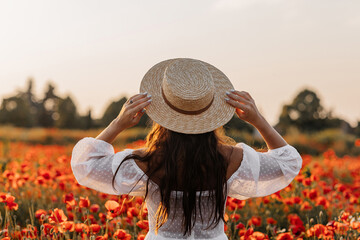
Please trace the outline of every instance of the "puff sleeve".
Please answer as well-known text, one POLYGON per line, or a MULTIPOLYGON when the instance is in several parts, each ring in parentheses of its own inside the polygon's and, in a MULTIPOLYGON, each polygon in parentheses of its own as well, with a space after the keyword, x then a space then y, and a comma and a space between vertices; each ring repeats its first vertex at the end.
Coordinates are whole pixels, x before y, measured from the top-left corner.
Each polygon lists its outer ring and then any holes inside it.
POLYGON ((243 159, 240 166, 228 180, 228 196, 231 197, 243 200, 252 197, 260 197, 269 195, 282 189, 289 185, 293 179, 297 176, 302 166, 302 158, 296 149, 292 146, 288 144, 280 148, 268 150, 267 152, 258 152, 244 143, 238 143, 237 146, 243 147, 243 159))
POLYGON ((117 172, 113 189, 112 180, 119 165, 123 161, 125 157, 131 154, 133 150, 129 149, 116 153, 115 153, 112 145, 104 141, 89 137, 80 140, 73 148, 71 160, 71 167, 74 175, 79 184, 103 193, 115 195, 128 194, 135 196, 145 196, 145 175, 136 164, 133 159, 125 160, 117 172))

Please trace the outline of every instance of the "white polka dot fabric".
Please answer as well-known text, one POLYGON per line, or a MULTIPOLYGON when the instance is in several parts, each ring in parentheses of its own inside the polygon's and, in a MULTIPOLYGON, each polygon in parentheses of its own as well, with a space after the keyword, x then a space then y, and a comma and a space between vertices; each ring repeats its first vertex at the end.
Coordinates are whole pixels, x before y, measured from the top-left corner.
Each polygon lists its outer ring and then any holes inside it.
MULTIPOLYGON (((71 161, 71 166, 75 177, 80 184, 104 193, 117 195, 122 194, 129 194, 135 196, 145 196, 145 190, 147 177, 144 173, 138 166, 133 159, 128 160, 123 163, 116 176, 115 183, 115 189, 112 188, 112 179, 118 166, 133 150, 129 149, 116 153, 112 145, 104 141, 93 138, 84 138, 77 143, 73 150, 71 161)), ((244 151, 242 163, 233 175, 227 180, 228 188, 228 196, 243 200, 249 198, 269 195, 288 186, 299 172, 302 165, 302 158, 295 148, 290 145, 288 145, 262 153, 256 151, 252 148, 244 143, 240 143, 236 145, 242 147, 244 151)), ((172 208, 168 217, 168 220, 159 230, 157 235, 154 231, 156 222, 154 218, 155 214, 160 202, 160 196, 158 186, 150 180, 148 197, 145 200, 148 209, 149 231, 145 239, 150 240, 192 239, 205 240, 226 240, 228 239, 224 231, 224 224, 221 220, 216 227, 205 230, 211 218, 207 198, 209 191, 203 192, 202 197, 201 211, 203 218, 202 222, 198 211, 194 217, 195 223, 191 235, 183 236, 182 223, 182 206, 181 204, 182 192, 178 191, 172 191, 172 208), (178 198, 178 203, 175 208, 175 199, 178 198)))

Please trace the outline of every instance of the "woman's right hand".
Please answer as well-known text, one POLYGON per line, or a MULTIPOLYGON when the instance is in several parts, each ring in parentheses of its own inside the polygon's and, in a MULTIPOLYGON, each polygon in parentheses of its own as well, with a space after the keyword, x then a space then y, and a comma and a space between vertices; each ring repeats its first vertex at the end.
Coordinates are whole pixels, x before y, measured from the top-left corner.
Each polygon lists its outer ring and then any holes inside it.
POLYGON ((144 113, 145 108, 151 103, 151 95, 144 93, 140 93, 142 94, 137 94, 129 98, 127 102, 123 106, 118 116, 110 123, 108 127, 101 132, 96 138, 97 139, 105 141, 111 143, 115 139, 118 134, 127 128, 131 127, 137 124, 144 113))
POLYGON ((133 96, 129 98, 125 104, 123 106, 119 114, 115 120, 119 128, 123 130, 136 125, 140 120, 145 111, 145 107, 146 107, 151 103, 152 99, 151 100, 151 95, 146 93, 141 93, 133 96))
POLYGON ((234 107, 239 118, 247 122, 256 127, 257 124, 261 121, 263 117, 262 116, 259 112, 257 108, 254 100, 248 92, 234 90, 230 92, 226 92, 228 98, 225 99, 227 103, 234 107))

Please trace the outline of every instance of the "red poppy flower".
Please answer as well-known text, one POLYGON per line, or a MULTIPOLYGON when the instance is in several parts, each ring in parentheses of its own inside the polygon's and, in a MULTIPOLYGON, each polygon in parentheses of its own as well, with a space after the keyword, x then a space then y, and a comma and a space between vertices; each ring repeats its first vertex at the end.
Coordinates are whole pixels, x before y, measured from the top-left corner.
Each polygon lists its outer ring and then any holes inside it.
POLYGON ((15 212, 18 208, 18 204, 13 201, 15 201, 15 197, 14 197, 10 195, 6 195, 6 199, 4 201, 6 205, 6 207, 10 210, 15 210, 15 212))
POLYGON ((139 221, 135 224, 142 229, 148 230, 149 229, 149 225, 148 220, 143 220, 139 221))
POLYGON ((230 215, 230 219, 237 222, 240 218, 240 215, 235 213, 234 213, 230 215))
POLYGON ((43 210, 44 209, 40 209, 35 212, 35 217, 38 219, 40 219, 42 215, 45 216, 47 215, 47 211, 43 210))
POLYGON ((100 207, 98 204, 92 204, 90 207, 90 212, 95 213, 99 211, 100 207))
POLYGON ((90 206, 90 202, 87 196, 86 198, 80 197, 79 206, 81 208, 86 208, 90 206))
POLYGON ((309 193, 308 192, 308 197, 312 200, 314 200, 318 195, 318 193, 316 189, 311 189, 309 193))
POLYGON ((311 179, 309 178, 305 178, 303 181, 303 185, 306 186, 310 186, 311 184, 311 179))
POLYGON ((312 207, 309 202, 305 201, 305 203, 304 201, 302 205, 301 203, 301 208, 299 209, 304 210, 311 210, 312 208, 312 207))
POLYGON ((139 234, 137 238, 137 240, 144 240, 145 239, 145 235, 141 234, 139 234))
POLYGON ((63 222, 67 220, 67 218, 63 211, 63 210, 56 208, 55 208, 51 214, 49 218, 49 223, 59 223, 63 222))
POLYGON ((274 225, 278 224, 276 223, 278 222, 274 219, 270 217, 266 219, 267 224, 274 225))
POLYGON ((303 222, 297 214, 289 214, 287 218, 288 218, 288 220, 291 225, 302 226, 303 226, 303 222))
POLYGON ((99 232, 101 230, 101 226, 97 224, 91 224, 90 226, 91 232, 95 234, 99 232))
POLYGON ((295 236, 299 236, 302 232, 305 232, 305 227, 302 225, 290 225, 289 228, 291 231, 295 236))
POLYGON ((277 236, 276 239, 277 240, 292 240, 293 238, 293 237, 290 233, 286 232, 287 233, 282 233, 277 236))
POLYGON ((236 229, 244 229, 245 227, 245 225, 244 224, 240 222, 240 223, 236 225, 236 229))
POLYGON ((248 225, 260 226, 261 224, 261 218, 259 217, 254 216, 248 221, 248 225))
POLYGON ((130 207, 127 212, 127 216, 130 218, 138 216, 139 212, 139 209, 134 207, 130 207))
POLYGON ((250 239, 255 240, 261 240, 268 239, 267 235, 264 234, 264 233, 256 231, 257 232, 253 232, 253 234, 252 234, 250 239))
POLYGON ((356 147, 360 147, 360 139, 356 139, 355 141, 355 145, 356 147))
POLYGON ((113 238, 114 237, 118 239, 130 240, 131 239, 131 235, 125 232, 127 231, 120 229, 119 229, 113 234, 113 238))
POLYGON ((78 223, 76 224, 75 225, 75 231, 78 233, 87 233, 85 234, 89 233, 89 229, 88 225, 87 225, 83 223, 78 223))
POLYGON ((328 208, 330 204, 329 202, 325 197, 321 196, 317 198, 316 201, 316 205, 321 205, 326 209, 328 208))
POLYGON ((59 229, 61 233, 62 232, 67 232, 65 231, 73 232, 75 228, 75 225, 73 221, 64 221, 66 222, 61 222, 60 225, 59 229))

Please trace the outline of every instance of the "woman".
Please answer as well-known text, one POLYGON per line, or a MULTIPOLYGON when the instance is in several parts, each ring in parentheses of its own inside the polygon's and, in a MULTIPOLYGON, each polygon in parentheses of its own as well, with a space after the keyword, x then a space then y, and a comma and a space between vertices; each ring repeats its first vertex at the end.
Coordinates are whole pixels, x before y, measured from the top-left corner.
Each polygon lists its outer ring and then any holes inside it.
POLYGON ((302 160, 296 149, 289 145, 268 123, 258 111, 254 101, 248 93, 235 91, 230 81, 220 70, 209 64, 198 60, 181 58, 167 60, 157 64, 146 73, 141 83, 140 94, 130 97, 123 107, 117 118, 95 138, 86 138, 79 141, 74 148, 71 163, 75 177, 80 184, 108 194, 129 194, 135 196, 144 196, 148 209, 149 231, 145 239, 209 239, 218 240, 227 239, 223 225, 226 200, 228 196, 240 199, 244 199, 269 195, 287 186, 300 171, 302 160), (222 133, 222 126, 231 119, 236 110, 238 117, 256 127, 263 137, 269 149, 267 153, 260 153, 244 143, 233 144, 222 133), (110 143, 125 129, 137 124, 146 109, 148 116, 155 122, 147 138, 146 148, 135 150, 129 149, 116 153, 110 143))

